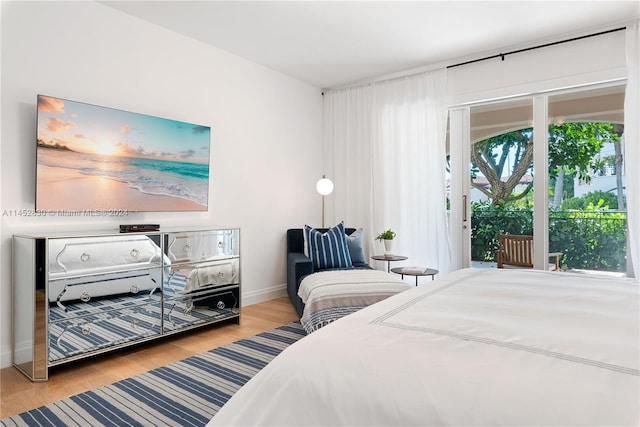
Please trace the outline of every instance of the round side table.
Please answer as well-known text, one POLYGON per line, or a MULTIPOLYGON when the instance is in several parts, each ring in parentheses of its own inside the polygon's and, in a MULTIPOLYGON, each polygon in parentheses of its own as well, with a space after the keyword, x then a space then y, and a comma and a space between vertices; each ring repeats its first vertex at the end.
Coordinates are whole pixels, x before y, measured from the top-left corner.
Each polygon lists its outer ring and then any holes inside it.
POLYGON ((418 277, 427 276, 431 276, 433 281, 435 279, 435 275, 439 273, 439 271, 435 269, 419 267, 397 267, 390 270, 396 274, 400 274, 402 279, 406 275, 411 276, 415 276, 416 286, 418 285, 418 277))
POLYGON ((399 255, 375 255, 371 257, 371 258, 375 260, 382 261, 387 261, 387 272, 391 271, 390 270, 390 262, 395 261, 403 261, 408 259, 408 257, 399 255))

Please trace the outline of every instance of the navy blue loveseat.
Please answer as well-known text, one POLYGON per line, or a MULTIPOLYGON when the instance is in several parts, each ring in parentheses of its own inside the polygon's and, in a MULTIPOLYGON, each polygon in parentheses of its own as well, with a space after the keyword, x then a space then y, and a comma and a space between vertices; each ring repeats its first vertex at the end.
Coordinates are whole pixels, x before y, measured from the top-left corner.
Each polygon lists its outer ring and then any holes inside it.
MULTIPOLYGON (((304 254, 304 237, 302 228, 287 229, 286 249, 287 269, 287 289, 288 295, 299 316, 303 316, 304 304, 298 295, 298 290, 301 282, 304 277, 315 272, 313 266, 311 259, 304 254)), ((365 262, 358 262, 356 260, 351 268, 356 269, 367 269, 372 268, 365 262)), ((356 228, 345 228, 345 233, 348 237, 355 232, 356 228)), ((323 233, 327 232, 329 228, 317 228, 317 230, 323 233)))

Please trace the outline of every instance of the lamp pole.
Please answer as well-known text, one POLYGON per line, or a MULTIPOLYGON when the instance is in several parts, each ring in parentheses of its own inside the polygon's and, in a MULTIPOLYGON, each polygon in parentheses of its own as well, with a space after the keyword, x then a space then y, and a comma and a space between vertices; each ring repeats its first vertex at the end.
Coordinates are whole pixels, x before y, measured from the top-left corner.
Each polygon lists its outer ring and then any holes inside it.
POLYGON ((322 228, 325 228, 325 195, 328 195, 332 193, 334 187, 333 182, 329 179, 323 174, 322 178, 317 182, 316 187, 317 191, 321 194, 322 204, 322 228))

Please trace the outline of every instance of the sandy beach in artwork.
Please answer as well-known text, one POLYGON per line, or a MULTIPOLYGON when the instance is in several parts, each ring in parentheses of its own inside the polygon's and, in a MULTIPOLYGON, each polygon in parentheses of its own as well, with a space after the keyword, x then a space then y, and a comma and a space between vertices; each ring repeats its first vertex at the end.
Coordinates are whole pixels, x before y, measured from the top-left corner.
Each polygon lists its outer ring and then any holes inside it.
POLYGON ((96 211, 104 215, 143 211, 183 211, 187 210, 200 211, 206 211, 207 208, 197 203, 175 197, 160 195, 147 194, 131 188, 127 184, 98 176, 87 176, 76 170, 42 165, 37 164, 39 178, 37 200, 38 198, 37 210, 42 211, 50 211, 54 213, 64 211, 96 211))

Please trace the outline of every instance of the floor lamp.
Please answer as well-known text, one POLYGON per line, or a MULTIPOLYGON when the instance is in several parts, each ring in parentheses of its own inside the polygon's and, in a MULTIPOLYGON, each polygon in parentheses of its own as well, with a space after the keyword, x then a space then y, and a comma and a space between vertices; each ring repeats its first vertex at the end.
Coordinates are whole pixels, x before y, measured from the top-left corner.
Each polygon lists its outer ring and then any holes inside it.
POLYGON ((317 191, 321 194, 322 198, 322 228, 325 228, 325 196, 330 194, 333 190, 334 186, 333 182, 324 175, 323 175, 321 179, 317 182, 316 187, 317 191))

